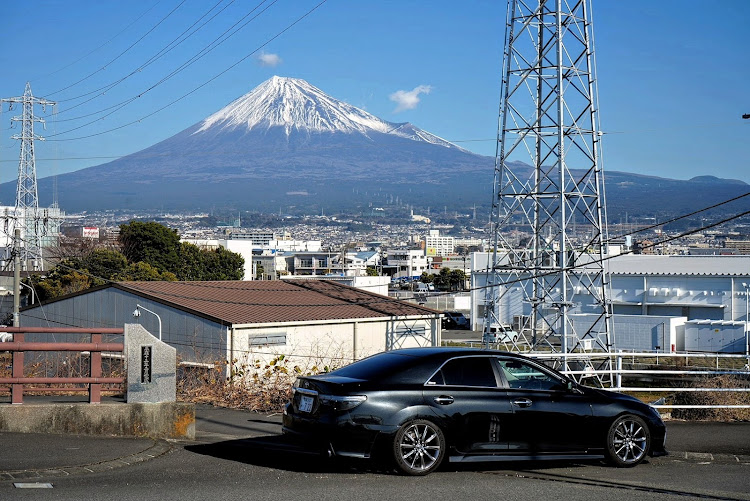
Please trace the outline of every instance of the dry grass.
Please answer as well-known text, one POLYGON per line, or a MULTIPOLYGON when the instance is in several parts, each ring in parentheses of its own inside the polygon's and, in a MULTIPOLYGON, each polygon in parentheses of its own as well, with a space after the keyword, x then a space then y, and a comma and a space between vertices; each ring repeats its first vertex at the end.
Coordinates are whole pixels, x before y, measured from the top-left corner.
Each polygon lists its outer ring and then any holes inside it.
POLYGON ((231 375, 227 378, 227 363, 223 361, 197 366, 181 366, 178 362, 177 383, 177 400, 198 403, 206 403, 223 407, 250 410, 260 412, 280 412, 291 397, 291 389, 296 377, 327 372, 335 367, 313 364, 309 367, 302 368, 291 363, 289 358, 283 355, 279 355, 268 361, 255 360, 247 363, 234 362, 231 375))
MULTIPOLYGON (((750 406, 750 392, 681 392, 674 395, 671 403, 675 405, 743 405, 750 406)), ((743 409, 673 409, 671 413, 672 417, 677 419, 694 420, 725 421, 750 421, 750 408, 743 409)), ((750 388, 750 381, 747 377, 728 375, 720 375, 694 382, 692 387, 701 388, 750 388)))
POLYGON ((263 377, 245 379, 243 374, 235 370, 233 375, 227 379, 227 362, 215 362, 212 367, 178 366, 177 389, 177 400, 199 403, 206 403, 223 407, 253 410, 261 412, 280 411, 291 395, 291 387, 294 379, 287 371, 283 372, 274 366, 269 366, 264 372, 263 377))

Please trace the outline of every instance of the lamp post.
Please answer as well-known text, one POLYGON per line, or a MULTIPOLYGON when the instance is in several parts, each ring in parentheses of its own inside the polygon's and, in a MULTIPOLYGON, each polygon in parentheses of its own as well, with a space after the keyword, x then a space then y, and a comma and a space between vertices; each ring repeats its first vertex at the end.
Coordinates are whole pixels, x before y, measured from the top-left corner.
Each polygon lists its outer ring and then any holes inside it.
POLYGON ((23 287, 25 287, 31 291, 31 300, 30 304, 34 304, 35 302, 35 293, 34 288, 22 282, 19 282, 19 285, 23 287))
POLYGON ((156 316, 158 321, 159 331, 159 339, 161 342, 162 338, 162 324, 160 316, 154 312, 138 304, 136 304, 136 308, 133 313, 133 317, 137 318, 140 317, 140 310, 142 309, 156 316))

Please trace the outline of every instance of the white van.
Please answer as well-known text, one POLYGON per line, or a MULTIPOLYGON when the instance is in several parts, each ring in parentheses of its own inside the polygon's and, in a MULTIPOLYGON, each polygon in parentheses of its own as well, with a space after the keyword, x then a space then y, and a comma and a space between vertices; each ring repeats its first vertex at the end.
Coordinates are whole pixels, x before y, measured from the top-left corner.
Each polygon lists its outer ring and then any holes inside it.
POLYGON ((514 331, 510 325, 493 323, 490 326, 488 332, 484 334, 487 338, 486 341, 490 343, 516 343, 520 336, 518 332, 514 331))

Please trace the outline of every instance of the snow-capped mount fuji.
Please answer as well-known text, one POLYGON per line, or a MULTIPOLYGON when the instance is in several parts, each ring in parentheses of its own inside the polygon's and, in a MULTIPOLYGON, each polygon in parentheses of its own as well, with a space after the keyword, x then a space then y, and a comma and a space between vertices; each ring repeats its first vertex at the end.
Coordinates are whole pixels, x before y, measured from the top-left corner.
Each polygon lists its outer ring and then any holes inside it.
MULTIPOLYGON (((389 122, 332 97, 301 79, 273 77, 222 109, 181 132, 150 147, 108 163, 57 176, 59 206, 68 211, 122 209, 206 210, 220 207, 274 212, 295 205, 305 213, 331 212, 338 209, 367 211, 369 206, 383 207, 397 199, 416 206, 465 210, 472 205, 487 206, 491 203, 494 159, 473 154, 411 124, 389 122)), ((699 178, 683 181, 610 171, 606 173, 609 216, 617 218, 622 214, 673 214, 693 211, 698 192, 706 206, 747 192, 747 184, 728 180, 699 178)), ((41 206, 52 204, 53 178, 43 178, 38 183, 41 206)), ((0 186, 0 199, 12 200, 15 195, 15 181, 0 186)), ((518 165, 519 172, 530 166, 518 165)))
POLYGON ((244 129, 248 131, 257 130, 266 130, 276 127, 282 128, 288 137, 294 132, 361 134, 367 136, 373 132, 398 136, 417 141, 422 141, 450 148, 459 147, 439 137, 422 130, 409 123, 393 123, 385 121, 371 114, 332 97, 301 79, 274 76, 251 91, 201 122, 200 127, 194 134, 205 132, 217 127, 227 130, 244 129))
MULTIPOLYGON (((177 134, 148 148, 105 164, 58 176, 59 204, 68 211, 107 208, 137 208, 194 209, 220 206, 275 211, 284 206, 299 205, 332 209, 367 203, 377 206, 396 198, 412 204, 443 205, 447 197, 462 196, 468 201, 478 189, 490 198, 493 159, 474 154, 409 123, 392 123, 332 97, 301 79, 273 77, 212 115, 177 134)), ((45 192, 43 185, 51 180, 40 180, 40 194, 45 192)))

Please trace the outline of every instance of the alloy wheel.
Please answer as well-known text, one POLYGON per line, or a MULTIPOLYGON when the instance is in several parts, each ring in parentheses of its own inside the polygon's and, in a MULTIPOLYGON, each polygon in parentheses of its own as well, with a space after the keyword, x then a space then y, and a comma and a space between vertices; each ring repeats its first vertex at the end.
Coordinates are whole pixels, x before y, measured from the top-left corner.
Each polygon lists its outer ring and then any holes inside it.
POLYGON ((611 459, 619 466, 633 466, 641 462, 645 457, 648 451, 650 438, 648 430, 644 422, 639 418, 635 416, 624 416, 613 423, 608 438, 608 453, 611 459))
POLYGON ((436 469, 444 456, 444 438, 440 429, 429 421, 419 420, 405 425, 399 431, 396 438, 395 451, 397 466, 406 473, 413 475, 424 475, 436 469))

